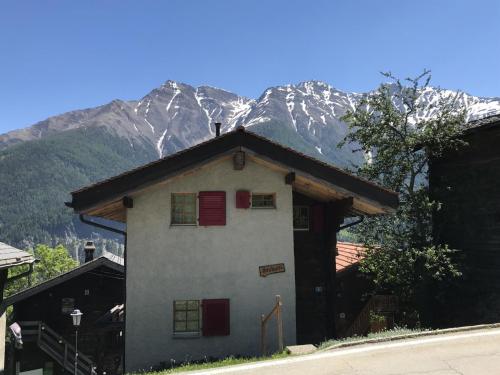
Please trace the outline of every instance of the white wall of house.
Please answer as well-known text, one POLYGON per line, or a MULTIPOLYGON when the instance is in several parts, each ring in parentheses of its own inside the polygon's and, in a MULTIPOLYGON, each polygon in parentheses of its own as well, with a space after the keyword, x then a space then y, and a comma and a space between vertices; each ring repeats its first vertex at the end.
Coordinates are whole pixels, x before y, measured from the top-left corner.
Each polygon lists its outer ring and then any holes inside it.
MULTIPOLYGON (((188 175, 153 187, 133 197, 135 206, 127 211, 127 300, 126 323, 126 372, 145 369, 173 359, 177 361, 230 354, 257 355, 260 350, 260 316, 272 309, 277 294, 282 296, 285 345, 295 344, 295 287, 292 211, 292 186, 284 184, 284 175, 247 159, 247 164, 241 172, 233 170, 232 160, 224 160, 188 175), (177 338, 173 334, 173 301, 176 300, 230 298, 230 336, 216 337, 177 338), (171 193, 220 190, 226 191, 227 226, 198 227, 192 226, 170 226, 171 193), (262 193, 276 193, 277 209, 236 209, 235 204, 235 192, 241 189, 262 193), (287 272, 260 277, 258 266, 284 262, 287 272)), ((269 337, 275 336, 275 324, 270 322, 269 337)))

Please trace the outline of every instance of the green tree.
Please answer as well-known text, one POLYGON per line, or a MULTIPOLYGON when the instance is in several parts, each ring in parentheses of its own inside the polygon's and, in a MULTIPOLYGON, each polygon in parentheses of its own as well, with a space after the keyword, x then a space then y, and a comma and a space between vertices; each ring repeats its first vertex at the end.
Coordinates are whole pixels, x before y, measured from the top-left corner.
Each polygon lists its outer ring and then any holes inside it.
MULTIPOLYGON (((30 251, 38 261, 34 266, 34 272, 28 277, 23 277, 7 284, 5 295, 7 297, 24 289, 42 282, 69 271, 79 265, 74 259, 72 259, 65 247, 59 245, 54 248, 51 248, 45 245, 37 245, 34 251, 30 251)), ((20 267, 15 267, 9 271, 9 278, 27 271, 29 266, 22 266, 20 267)))
POLYGON ((339 147, 348 142, 354 142, 360 146, 357 151, 365 153, 365 162, 354 170, 357 174, 399 193, 400 205, 396 213, 367 219, 355 229, 357 236, 368 246, 367 257, 362 261, 360 269, 372 278, 375 288, 374 293, 392 293, 398 296, 402 309, 407 316, 414 316, 408 323, 417 321, 425 315, 424 322, 429 320, 430 306, 440 301, 450 283, 461 274, 454 256, 455 252, 444 245, 434 245, 432 233, 432 213, 440 204, 430 198, 427 182, 427 167, 430 160, 465 145, 459 137, 465 121, 465 111, 459 108, 456 102, 457 96, 437 89, 437 98, 429 104, 423 97, 429 91, 430 71, 424 71, 420 76, 401 80, 388 73, 382 73, 391 82, 382 84, 375 93, 366 96, 353 111, 349 111, 343 118, 349 126, 349 132, 339 147), (424 113, 431 113, 430 117, 423 117, 424 113))

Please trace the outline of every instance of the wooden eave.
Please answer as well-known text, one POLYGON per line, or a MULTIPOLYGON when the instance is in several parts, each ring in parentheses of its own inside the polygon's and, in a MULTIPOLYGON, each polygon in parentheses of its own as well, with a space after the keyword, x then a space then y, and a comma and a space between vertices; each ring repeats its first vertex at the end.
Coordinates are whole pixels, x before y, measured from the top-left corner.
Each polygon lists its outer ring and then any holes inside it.
MULTIPOLYGON (((294 170, 295 176, 295 180, 292 184, 293 190, 310 197, 323 202, 334 201, 352 197, 353 199, 353 207, 351 211, 353 214, 368 215, 382 214, 391 212, 392 209, 385 207, 377 202, 369 200, 362 196, 351 191, 349 191, 332 183, 317 178, 304 171, 294 170)), ((250 151, 246 151, 251 153, 250 159, 273 170, 281 172, 284 174, 290 173, 291 170, 286 166, 260 156, 250 151)))
POLYGON ((35 258, 29 253, 19 249, 13 247, 7 244, 0 242, 0 269, 4 269, 25 264, 30 264, 34 262, 35 258))
POLYGON ((72 202, 68 203, 76 212, 122 222, 126 222, 126 210, 121 200, 124 196, 136 194, 151 186, 194 172, 200 168, 206 167, 219 160, 229 157, 237 150, 244 150, 252 160, 284 173, 295 172, 296 178, 292 185, 295 190, 324 201, 353 197, 354 210, 362 214, 377 214, 391 212, 398 206, 398 194, 350 174, 340 169, 278 144, 255 134, 239 129, 159 160, 109 179, 79 190, 72 193, 72 202))

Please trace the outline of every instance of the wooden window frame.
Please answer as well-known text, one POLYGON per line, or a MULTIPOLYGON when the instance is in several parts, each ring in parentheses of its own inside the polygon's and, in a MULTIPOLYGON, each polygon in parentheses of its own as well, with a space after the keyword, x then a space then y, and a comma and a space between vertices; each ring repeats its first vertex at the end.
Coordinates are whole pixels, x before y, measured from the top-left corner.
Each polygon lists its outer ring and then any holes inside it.
POLYGON ((174 300, 172 305, 173 311, 173 315, 172 319, 173 323, 173 327, 172 331, 174 336, 179 337, 197 337, 201 336, 202 330, 202 318, 201 301, 197 299, 181 299, 179 300, 174 300), (183 322, 185 321, 186 325, 186 330, 176 330, 176 322, 183 322), (188 322, 193 322, 196 321, 197 323, 197 330, 187 330, 187 326, 188 322), (189 320, 187 316, 189 312, 194 312, 195 310, 197 313, 197 320, 189 320), (178 320, 175 313, 185 312, 186 316, 185 320, 178 320), (177 309, 175 304, 179 302, 186 302, 186 309, 177 309), (191 302, 197 302, 197 309, 189 309, 188 304, 191 302))
POLYGON ((185 192, 172 192, 171 195, 170 221, 170 226, 180 227, 185 226, 197 226, 198 224, 198 200, 197 193, 185 192), (194 222, 192 223, 174 223, 174 196, 178 195, 176 196, 187 195, 192 195, 194 198, 194 222))
POLYGON ((250 199, 250 207, 253 209, 259 210, 261 209, 266 210, 277 209, 276 197, 276 193, 253 193, 252 191, 250 199), (272 196, 273 198, 273 206, 257 207, 256 208, 253 204, 253 197, 256 196, 272 196))
MULTIPOLYGON (((311 222, 310 224, 311 219, 310 214, 311 216, 311 210, 309 206, 305 205, 295 205, 297 206, 293 206, 293 210, 296 208, 303 208, 307 209, 308 217, 308 219, 307 228, 296 228, 294 222, 293 225, 293 230, 296 231, 310 231, 311 227, 311 222)), ((292 213, 293 215, 294 217, 294 213, 292 213)), ((293 217, 292 218, 293 220, 293 217)))

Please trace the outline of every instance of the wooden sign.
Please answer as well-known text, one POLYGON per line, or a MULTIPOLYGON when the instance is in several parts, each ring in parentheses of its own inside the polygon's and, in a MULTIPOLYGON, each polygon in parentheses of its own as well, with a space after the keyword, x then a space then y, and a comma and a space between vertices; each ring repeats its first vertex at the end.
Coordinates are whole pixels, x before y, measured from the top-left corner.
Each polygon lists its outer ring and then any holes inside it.
POLYGON ((284 263, 278 263, 280 264, 275 264, 269 265, 259 266, 259 273, 261 277, 265 277, 271 274, 280 273, 284 273, 285 271, 285 267, 284 263))

